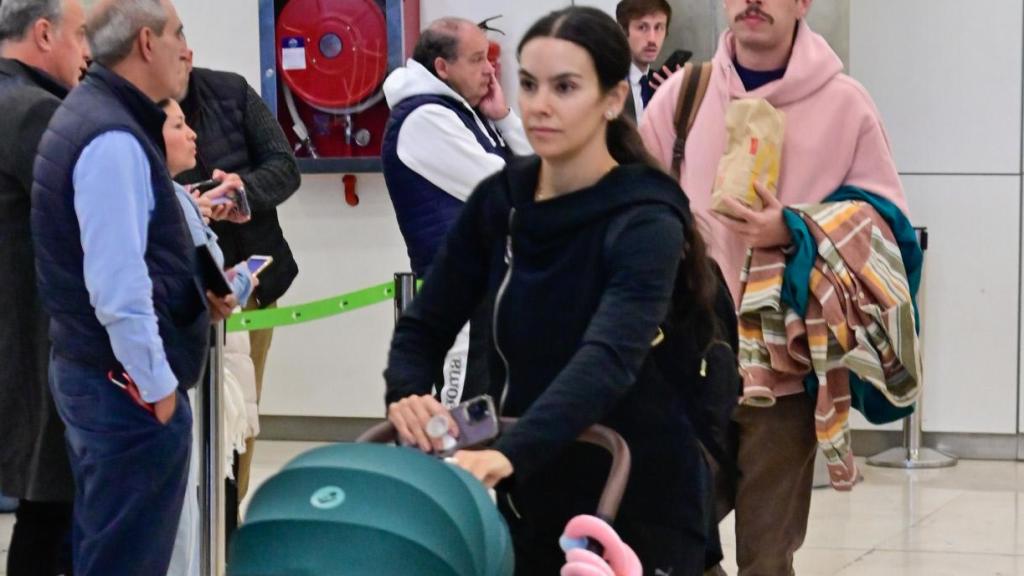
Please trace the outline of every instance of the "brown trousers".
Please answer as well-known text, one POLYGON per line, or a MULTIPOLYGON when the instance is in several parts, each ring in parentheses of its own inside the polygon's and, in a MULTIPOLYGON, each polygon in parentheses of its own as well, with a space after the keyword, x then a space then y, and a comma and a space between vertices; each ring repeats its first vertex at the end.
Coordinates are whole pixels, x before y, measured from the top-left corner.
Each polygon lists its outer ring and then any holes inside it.
MULTIPOLYGON (((255 370, 257 405, 259 404, 262 392, 264 371, 273 333, 273 329, 250 331, 250 356, 254 364, 255 370)), ((254 454, 255 438, 248 438, 246 442, 246 453, 238 455, 238 468, 236 476, 237 482, 237 498, 239 505, 247 493, 250 479, 250 471, 254 454)), ((251 310, 256 309, 255 300, 253 298, 245 310, 251 310)), ((264 309, 276 308, 276 302, 265 307, 264 309)))
POLYGON ((735 510, 736 551, 739 576, 794 576, 793 556, 803 543, 807 529, 813 478, 814 459, 817 451, 813 399, 807 394, 781 397, 772 408, 739 407, 734 417, 739 433, 738 456, 739 476, 732 490, 725 486, 728 482, 719 484, 718 505, 720 518, 735 510))

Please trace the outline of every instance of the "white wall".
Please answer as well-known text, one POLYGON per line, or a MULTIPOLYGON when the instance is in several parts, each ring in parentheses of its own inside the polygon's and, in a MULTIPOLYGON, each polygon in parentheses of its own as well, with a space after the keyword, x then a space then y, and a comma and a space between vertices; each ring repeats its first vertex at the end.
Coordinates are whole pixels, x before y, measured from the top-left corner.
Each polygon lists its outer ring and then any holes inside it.
POLYGON ((176 0, 174 3, 182 20, 188 42, 195 52, 195 61, 198 66, 231 71, 241 74, 259 91, 260 61, 258 27, 258 0, 176 0))
MULTIPOLYGON (((359 206, 352 208, 345 203, 340 175, 304 176, 302 189, 280 211, 283 227, 300 266, 300 276, 281 303, 300 303, 356 290, 388 281, 394 272, 408 269, 408 260, 382 176, 358 175, 359 206)), ((321 321, 275 331, 263 396, 263 412, 267 414, 304 416, 379 416, 383 414, 383 371, 394 318, 391 304, 380 304, 321 321)))
MULTIPOLYGON (((886 123, 916 223, 931 227, 925 309, 926 431, 1011 433, 1017 430, 1020 285, 1021 98, 1022 8, 1021 0, 988 0, 983 11, 969 3, 927 0, 858 0, 850 3, 850 71, 871 91, 886 123)), ((407 258, 380 175, 359 175, 361 204, 353 209, 344 203, 339 176, 306 176, 301 190, 281 208, 282 224, 300 265, 301 274, 282 304, 296 303, 362 288, 387 280, 394 271, 407 268, 407 258)), ((383 413, 381 376, 392 323, 392 308, 381 305, 324 321, 276 331, 269 362, 263 405, 265 414, 319 416, 378 416, 383 413)), ((258 86, 259 70, 256 0, 176 0, 199 65, 238 71, 258 86)), ((422 22, 453 14, 475 19, 505 13, 497 25, 509 34, 498 38, 503 48, 503 81, 512 103, 515 99, 515 48, 519 35, 540 15, 569 3, 537 0, 423 0, 422 22)), ((612 12, 615 0, 585 0, 612 12)))
POLYGON ((1021 0, 986 0, 983 9, 972 3, 926 0, 859 0, 851 7, 851 71, 866 85, 879 104, 893 140, 897 165, 905 173, 941 173, 1020 174, 1021 157, 1021 104, 1022 4, 1021 0))
POLYGON ((1022 20, 1021 0, 990 0, 981 4, 927 0, 858 0, 851 2, 850 71, 872 93, 888 129, 897 165, 901 170, 915 224, 929 226, 932 241, 926 260, 928 286, 923 320, 925 376, 924 426, 926 431, 997 433, 1017 432, 1020 283, 1021 106, 1022 20))

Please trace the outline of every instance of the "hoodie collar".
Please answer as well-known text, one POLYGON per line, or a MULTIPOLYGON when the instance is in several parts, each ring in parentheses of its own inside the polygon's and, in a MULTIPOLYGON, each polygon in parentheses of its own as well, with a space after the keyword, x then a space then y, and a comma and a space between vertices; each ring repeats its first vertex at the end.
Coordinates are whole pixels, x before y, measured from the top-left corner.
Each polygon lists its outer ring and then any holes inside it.
POLYGON ((410 97, 428 95, 436 95, 449 97, 458 101, 468 109, 473 110, 468 102, 458 93, 415 60, 409 59, 404 67, 398 68, 388 76, 383 85, 383 90, 389 107, 393 108, 402 101, 410 97))
POLYGON ((730 99, 745 98, 763 98, 776 107, 784 106, 804 99, 813 94, 843 71, 843 64, 824 38, 810 29, 805 21, 800 21, 785 74, 781 79, 767 84, 753 91, 747 92, 732 63, 735 56, 735 37, 731 30, 727 30, 721 36, 718 50, 713 60, 715 64, 728 80, 728 94, 730 99))
POLYGON ((622 211, 645 204, 661 204, 670 207, 686 225, 690 223, 688 199, 672 178, 660 171, 641 164, 620 165, 609 172, 593 185, 543 202, 536 202, 534 198, 542 162, 536 156, 512 158, 506 170, 509 201, 518 213, 519 230, 530 236, 539 238, 553 236, 581 228, 596 220, 604 219, 622 211))

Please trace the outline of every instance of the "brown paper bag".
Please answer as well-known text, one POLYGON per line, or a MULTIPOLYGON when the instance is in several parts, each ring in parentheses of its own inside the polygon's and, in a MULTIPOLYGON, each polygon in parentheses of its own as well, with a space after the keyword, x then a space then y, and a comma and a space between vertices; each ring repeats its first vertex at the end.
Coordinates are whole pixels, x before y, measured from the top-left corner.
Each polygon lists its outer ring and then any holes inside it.
POLYGON ((774 195, 777 189, 784 132, 784 113, 777 110, 764 99, 740 99, 731 102, 726 113, 726 126, 728 137, 726 152, 720 160, 713 190, 711 209, 733 217, 723 200, 727 197, 733 197, 759 212, 764 206, 754 187, 754 181, 759 182, 774 195))

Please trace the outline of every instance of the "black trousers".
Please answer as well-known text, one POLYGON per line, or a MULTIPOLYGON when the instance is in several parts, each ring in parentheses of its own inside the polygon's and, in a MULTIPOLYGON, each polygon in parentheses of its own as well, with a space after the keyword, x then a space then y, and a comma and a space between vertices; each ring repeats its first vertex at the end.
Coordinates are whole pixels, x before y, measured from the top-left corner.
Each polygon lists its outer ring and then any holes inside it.
MULTIPOLYGON (((638 500, 641 492, 627 493, 614 527, 623 541, 635 551, 643 566, 645 576, 703 576, 708 550, 708 529, 714 516, 710 470, 695 444, 682 475, 665 475, 666 482, 677 483, 653 496, 645 491, 652 489, 648 479, 642 476, 651 469, 650 458, 635 457, 631 481, 645 480, 649 483, 639 488, 646 500, 638 500), (684 499, 691 521, 669 525, 658 521, 650 511, 662 500, 667 510, 683 505, 676 499, 684 499), (648 514, 641 518, 622 513, 631 503, 634 511, 641 509, 648 514)), ((559 539, 567 522, 577 514, 594 514, 607 474, 607 454, 595 447, 578 444, 559 457, 557 462, 526 480, 507 487, 499 485, 498 506, 509 527, 515 552, 515 576, 528 576, 558 574, 565 563, 565 556, 559 545, 559 539)))
POLYGON ((48 576, 71 575, 71 532, 73 504, 69 502, 35 502, 21 499, 16 515, 6 569, 8 576, 48 576))

